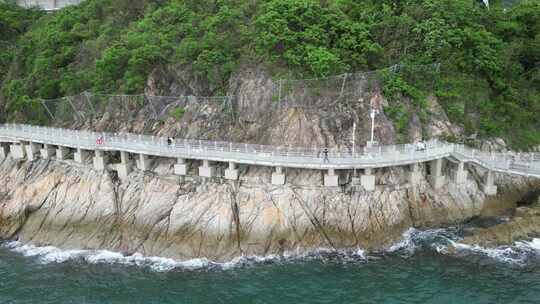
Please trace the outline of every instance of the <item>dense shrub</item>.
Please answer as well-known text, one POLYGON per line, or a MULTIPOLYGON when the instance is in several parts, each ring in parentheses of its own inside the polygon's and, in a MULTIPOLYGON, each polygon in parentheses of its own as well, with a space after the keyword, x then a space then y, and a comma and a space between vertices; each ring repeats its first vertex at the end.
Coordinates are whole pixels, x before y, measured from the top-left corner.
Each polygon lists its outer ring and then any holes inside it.
POLYGON ((24 10, 8 4, 0 4, 0 66, 3 79, 0 95, 4 112, 13 116, 12 112, 35 104, 36 98, 55 98, 88 90, 112 93, 139 93, 143 91, 149 74, 156 68, 173 65, 186 66, 199 79, 207 80, 210 95, 226 93, 230 76, 244 60, 266 65, 274 73, 286 73, 291 77, 312 77, 383 68, 396 65, 407 66, 441 64, 436 77, 423 71, 381 73, 382 91, 392 103, 391 115, 399 120, 396 124, 404 128, 411 110, 423 114, 428 95, 436 95, 452 120, 464 126, 467 133, 485 136, 503 136, 518 148, 540 144, 540 119, 536 116, 540 111, 540 3, 535 0, 511 1, 493 0, 489 10, 478 0, 271 0, 257 1, 235 0, 87 0, 81 5, 50 14, 24 10), (402 97, 412 101, 412 107, 402 107, 399 103, 402 97))

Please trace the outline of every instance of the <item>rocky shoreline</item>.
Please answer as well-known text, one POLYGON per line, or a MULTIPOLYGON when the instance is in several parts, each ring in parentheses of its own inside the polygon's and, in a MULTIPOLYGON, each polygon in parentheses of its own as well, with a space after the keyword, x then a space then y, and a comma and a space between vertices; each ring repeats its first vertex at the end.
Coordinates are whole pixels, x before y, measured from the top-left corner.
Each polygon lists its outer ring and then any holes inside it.
MULTIPOLYGON (((537 181, 499 175, 497 183, 501 192, 497 197, 486 197, 479 188, 479 181, 472 177, 465 185, 456 185, 449 181, 441 190, 434 190, 425 179, 414 188, 407 185, 405 172, 401 169, 381 170, 377 173, 378 188, 372 193, 355 189, 347 184, 335 189, 323 188, 320 174, 309 171, 291 171, 286 186, 274 186, 269 183, 271 171, 260 168, 243 169, 239 183, 218 179, 204 180, 197 177, 180 178, 172 174, 173 160, 154 164, 151 172, 133 172, 128 181, 121 182, 110 172, 98 172, 87 166, 68 161, 37 160, 32 162, 18 161, 8 158, 0 162, 0 238, 31 243, 38 246, 52 245, 64 249, 103 249, 131 254, 138 253, 148 256, 158 256, 184 260, 203 257, 215 261, 226 261, 242 255, 268 255, 294 251, 301 252, 319 248, 379 250, 400 239, 403 232, 411 227, 426 228, 460 224, 473 218, 515 207, 516 202, 539 186, 537 181)), ((515 223, 524 231, 495 242, 486 242, 495 245, 537 231, 534 222, 540 212, 525 206, 516 209, 515 223)), ((490 233, 479 230, 465 239, 475 243, 490 239, 490 233)), ((507 231, 515 228, 492 228, 507 231)))
POLYGON ((532 238, 536 238, 540 237, 540 200, 537 191, 531 192, 536 195, 537 200, 526 205, 508 209, 496 216, 484 217, 482 223, 473 226, 465 230, 465 236, 462 242, 471 245, 478 245, 484 247, 494 247, 512 244, 516 242, 532 238))

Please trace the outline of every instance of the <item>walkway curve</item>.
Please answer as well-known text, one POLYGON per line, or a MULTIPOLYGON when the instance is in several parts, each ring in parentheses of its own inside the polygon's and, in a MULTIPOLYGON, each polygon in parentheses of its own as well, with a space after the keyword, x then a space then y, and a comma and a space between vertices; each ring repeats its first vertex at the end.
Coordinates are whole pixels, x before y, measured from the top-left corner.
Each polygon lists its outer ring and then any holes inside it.
POLYGON ((295 147, 282 147, 200 140, 177 139, 173 145, 168 145, 166 138, 128 133, 105 133, 15 124, 2 124, 0 128, 0 142, 29 142, 62 146, 85 150, 118 151, 155 156, 201 160, 265 166, 293 168, 326 170, 378 168, 409 165, 444 158, 453 158, 462 162, 471 162, 490 170, 510 174, 540 178, 540 153, 518 153, 512 152, 496 153, 477 150, 464 145, 435 140, 427 142, 425 151, 418 151, 415 144, 381 146, 369 149, 360 147, 353 153, 349 150, 330 149, 328 154, 329 162, 325 162, 320 149, 310 149, 295 147), (99 138, 103 138, 102 142, 98 141, 99 138))

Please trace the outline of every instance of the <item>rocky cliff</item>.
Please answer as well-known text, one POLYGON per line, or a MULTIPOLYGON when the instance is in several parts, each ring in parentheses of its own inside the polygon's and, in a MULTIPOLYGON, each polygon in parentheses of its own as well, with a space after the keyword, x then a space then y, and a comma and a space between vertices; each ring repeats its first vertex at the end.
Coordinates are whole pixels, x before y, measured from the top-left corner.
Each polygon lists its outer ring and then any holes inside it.
MULTIPOLYGON (((397 240, 408 227, 431 227, 459 223, 489 211, 511 207, 525 194, 538 187, 537 181, 498 175, 499 197, 487 198, 479 189, 481 172, 469 167, 471 177, 466 185, 456 185, 449 181, 441 190, 434 190, 425 179, 415 188, 408 185, 404 168, 381 169, 376 171, 378 188, 375 192, 365 192, 349 184, 351 172, 341 172, 343 185, 335 190, 322 186, 322 171, 288 170, 286 186, 270 185, 270 168, 240 167, 241 177, 237 183, 215 178, 207 180, 196 176, 197 163, 190 163, 191 175, 185 178, 172 175, 174 159, 154 161, 151 172, 132 172, 127 181, 119 181, 113 172, 97 172, 89 165, 82 165, 69 161, 37 160, 29 163, 8 158, 0 161, 0 237, 65 248, 103 249, 184 259, 200 257, 221 261, 243 254, 263 255, 305 251, 320 248, 355 248, 380 249, 397 240)), ((80 126, 100 130, 129 131, 197 138, 216 139, 265 144, 311 146, 350 146, 353 121, 358 124, 358 143, 367 140, 369 125, 368 111, 370 102, 377 98, 381 113, 376 126, 376 136, 384 143, 394 143, 396 136, 392 121, 384 115, 384 99, 377 90, 362 92, 361 97, 341 107, 269 107, 258 96, 268 95, 270 79, 262 69, 248 67, 231 79, 231 92, 237 95, 236 118, 232 118, 211 104, 194 107, 187 106, 181 119, 151 121, 145 118, 144 109, 140 110, 133 121, 123 121, 114 113, 107 113, 97 121, 80 126)), ((423 126, 417 118, 411 121, 410 139, 414 140, 425 130, 424 136, 433 137, 460 131, 451 125, 435 99, 430 98, 431 117, 423 126)), ((166 95, 174 90, 187 91, 186 85, 196 92, 197 81, 185 78, 160 76, 161 82, 150 78, 148 90, 166 95)))
POLYGON ((220 261, 244 254, 264 255, 324 248, 360 248, 377 249, 396 241, 407 227, 429 227, 458 223, 481 214, 487 210, 510 205, 536 184, 521 179, 504 181, 503 195, 493 199, 487 199, 478 188, 477 182, 472 179, 464 187, 451 184, 435 192, 425 180, 414 189, 405 182, 403 173, 398 169, 378 172, 379 185, 375 192, 367 193, 347 185, 337 189, 327 189, 322 186, 321 173, 289 170, 289 183, 285 186, 272 186, 269 182, 271 172, 266 169, 245 169, 239 182, 227 182, 218 178, 204 180, 197 177, 183 179, 172 174, 172 162, 155 163, 153 172, 133 172, 127 182, 118 181, 112 173, 95 171, 90 167, 69 161, 63 162, 40 160, 32 162, 16 161, 9 158, 2 161, 0 168, 2 183, 0 187, 0 235, 5 238, 27 241, 40 245, 53 245, 64 248, 107 249, 129 253, 139 252, 145 255, 165 256, 181 259, 204 257, 220 261))

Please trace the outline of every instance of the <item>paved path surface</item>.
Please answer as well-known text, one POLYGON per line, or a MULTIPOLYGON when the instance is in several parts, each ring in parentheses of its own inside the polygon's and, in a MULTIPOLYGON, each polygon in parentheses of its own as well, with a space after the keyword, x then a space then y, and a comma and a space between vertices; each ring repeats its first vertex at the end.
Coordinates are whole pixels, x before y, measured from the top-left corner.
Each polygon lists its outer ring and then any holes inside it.
POLYGON ((37 7, 43 10, 48 11, 52 11, 56 10, 61 9, 67 6, 80 4, 84 0, 16 0, 16 3, 20 6, 27 8, 32 8, 37 7))
POLYGON ((103 133, 24 125, 0 125, 0 142, 31 142, 69 147, 77 149, 109 151, 123 151, 132 153, 173 158, 181 158, 266 166, 325 170, 330 169, 349 169, 376 168, 409 165, 444 158, 465 162, 471 162, 494 171, 525 176, 540 177, 540 153, 516 153, 512 152, 498 153, 485 152, 462 145, 449 143, 435 140, 427 142, 425 150, 419 151, 414 144, 382 146, 369 149, 360 147, 357 151, 329 149, 327 162, 321 149, 309 149, 294 147, 282 147, 197 140, 177 139, 173 145, 168 145, 166 138, 143 135, 103 133))

